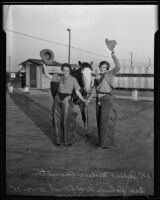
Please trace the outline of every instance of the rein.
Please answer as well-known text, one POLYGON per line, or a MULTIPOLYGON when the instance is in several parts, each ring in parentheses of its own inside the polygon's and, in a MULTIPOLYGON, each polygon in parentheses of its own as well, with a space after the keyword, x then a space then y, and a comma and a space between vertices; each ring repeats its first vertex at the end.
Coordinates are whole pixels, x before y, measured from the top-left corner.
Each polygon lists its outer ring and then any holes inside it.
MULTIPOLYGON (((92 72, 92 68, 89 63, 82 63, 82 64, 79 69, 76 69, 78 70, 72 72, 72 76, 76 78, 81 88, 80 91, 83 97, 87 98, 91 93, 91 89, 92 85, 90 82, 91 86, 90 84, 90 90, 87 92, 85 88, 85 82, 83 73, 83 69, 84 71, 86 67, 87 68, 91 70, 91 77, 93 73, 92 72)), ((80 104, 80 102, 76 94, 71 95, 73 96, 73 99, 75 103, 79 102, 80 104)))

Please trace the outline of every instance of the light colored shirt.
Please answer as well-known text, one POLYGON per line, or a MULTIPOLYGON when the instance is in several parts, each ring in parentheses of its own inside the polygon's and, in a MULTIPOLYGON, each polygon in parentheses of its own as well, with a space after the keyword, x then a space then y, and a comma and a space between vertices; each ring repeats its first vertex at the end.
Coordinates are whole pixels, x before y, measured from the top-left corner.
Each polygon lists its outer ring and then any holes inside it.
POLYGON ((76 79, 77 78, 72 77, 74 76, 69 75, 66 79, 64 76, 59 77, 61 76, 53 76, 52 81, 59 82, 59 85, 58 92, 63 93, 72 94, 73 90, 75 90, 76 91, 81 89, 76 79))
POLYGON ((98 81, 97 92, 109 93, 113 90, 114 86, 114 78, 117 73, 120 69, 120 64, 118 59, 114 56, 113 58, 115 65, 115 66, 112 70, 105 72, 107 73, 102 74, 100 79, 98 81))

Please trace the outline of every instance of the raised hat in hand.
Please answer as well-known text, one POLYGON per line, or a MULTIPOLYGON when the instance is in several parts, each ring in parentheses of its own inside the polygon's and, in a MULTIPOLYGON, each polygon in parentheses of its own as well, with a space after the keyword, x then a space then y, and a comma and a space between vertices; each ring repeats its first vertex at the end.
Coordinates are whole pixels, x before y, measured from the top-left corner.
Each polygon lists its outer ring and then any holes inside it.
POLYGON ((115 40, 108 40, 106 37, 105 41, 106 45, 110 51, 113 51, 117 43, 115 40))

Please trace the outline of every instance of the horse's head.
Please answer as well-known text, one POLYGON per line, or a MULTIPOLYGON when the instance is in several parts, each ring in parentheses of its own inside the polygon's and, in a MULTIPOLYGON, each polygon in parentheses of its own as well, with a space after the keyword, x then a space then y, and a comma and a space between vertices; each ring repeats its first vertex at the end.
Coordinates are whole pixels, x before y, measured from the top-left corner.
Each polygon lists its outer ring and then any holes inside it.
POLYGON ((89 92, 93 84, 92 73, 93 75, 93 68, 92 70, 93 60, 91 63, 83 62, 79 61, 78 63, 80 67, 79 69, 80 73, 80 77, 81 81, 80 79, 81 83, 80 84, 83 90, 87 93, 89 92))

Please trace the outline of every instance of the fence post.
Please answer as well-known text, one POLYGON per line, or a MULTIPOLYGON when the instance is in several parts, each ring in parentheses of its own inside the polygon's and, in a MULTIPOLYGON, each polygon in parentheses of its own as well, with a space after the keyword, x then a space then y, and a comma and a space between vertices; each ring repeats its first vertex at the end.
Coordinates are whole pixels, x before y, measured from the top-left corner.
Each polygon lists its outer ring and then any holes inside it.
POLYGON ((9 93, 13 93, 13 84, 12 86, 9 82, 8 87, 8 91, 9 93))
POLYGON ((136 90, 132 90, 132 100, 137 101, 138 99, 138 90, 134 89, 136 90))
POLYGON ((24 88, 24 93, 29 93, 29 88, 30 87, 26 86, 24 88))

